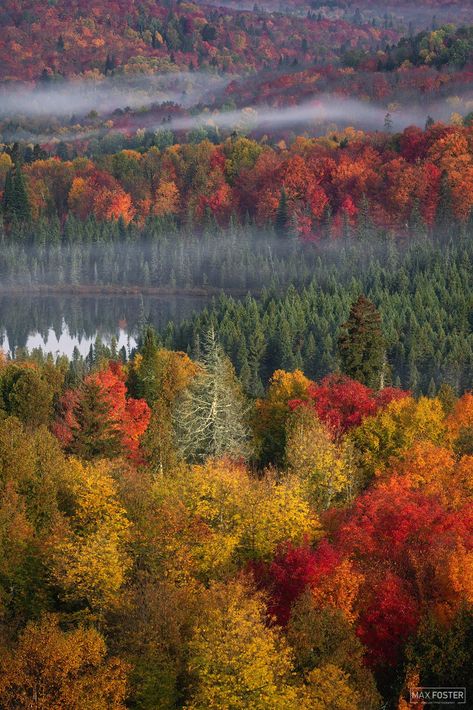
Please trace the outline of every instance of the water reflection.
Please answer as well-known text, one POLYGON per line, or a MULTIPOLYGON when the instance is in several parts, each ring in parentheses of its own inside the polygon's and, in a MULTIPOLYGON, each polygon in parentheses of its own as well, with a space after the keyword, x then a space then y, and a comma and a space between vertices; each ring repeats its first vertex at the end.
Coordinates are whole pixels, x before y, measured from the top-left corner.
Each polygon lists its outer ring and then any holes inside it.
POLYGON ((75 345, 85 356, 98 335, 107 345, 114 336, 120 349, 123 345, 127 350, 134 347, 141 323, 146 320, 161 329, 170 321, 177 323, 188 317, 196 310, 205 307, 208 299, 185 296, 173 296, 163 297, 118 295, 108 296, 18 295, 19 296, 0 296, 0 345, 4 351, 11 351, 16 348, 28 348, 41 347, 46 352, 72 354, 75 345))

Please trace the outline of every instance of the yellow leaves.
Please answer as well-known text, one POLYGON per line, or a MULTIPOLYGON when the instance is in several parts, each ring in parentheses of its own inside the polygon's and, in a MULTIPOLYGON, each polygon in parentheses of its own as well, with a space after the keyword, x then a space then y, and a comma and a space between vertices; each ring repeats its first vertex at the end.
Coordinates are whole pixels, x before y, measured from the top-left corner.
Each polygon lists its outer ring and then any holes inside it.
POLYGON ((299 369, 291 373, 278 369, 271 378, 266 399, 256 401, 256 414, 254 425, 256 436, 263 453, 263 457, 281 465, 284 452, 287 419, 290 413, 288 403, 292 400, 307 400, 307 392, 311 382, 299 369))
POLYGON ((78 461, 71 459, 68 473, 69 479, 69 490, 73 500, 73 512, 65 526, 58 526, 55 539, 51 541, 51 572, 54 580, 62 589, 63 596, 67 600, 85 603, 92 609, 100 610, 113 604, 124 581, 126 572, 130 563, 124 547, 128 537, 129 523, 117 497, 116 485, 105 462, 99 462, 93 465, 85 465, 78 461))
POLYGON ((305 540, 313 541, 321 535, 321 527, 317 517, 312 513, 309 505, 303 495, 301 485, 297 480, 290 478, 278 484, 269 477, 262 481, 254 481, 246 501, 242 525, 241 545, 245 556, 260 559, 269 558, 280 544, 289 541, 296 545, 301 543, 305 540))
POLYGON ((189 645, 190 653, 189 668, 195 679, 193 698, 186 710, 242 710, 295 709, 297 705, 296 690, 288 684, 292 670, 292 658, 287 644, 275 629, 265 627, 265 608, 260 596, 250 596, 250 591, 244 583, 236 580, 225 587, 220 585, 213 586, 208 593, 209 607, 195 628, 193 637, 189 645))
POLYGON ((156 191, 155 199, 153 207, 153 215, 160 216, 175 214, 179 213, 180 203, 180 195, 179 190, 174 181, 161 180, 156 191))
POLYGON ((353 431, 351 437, 358 451, 358 460, 367 477, 383 472, 392 457, 397 456, 411 447, 418 441, 429 441, 440 446, 443 442, 445 437, 444 413, 440 399, 421 397, 417 401, 409 397, 392 402, 375 416, 367 418, 360 427, 353 431))
POLYGON ((13 163, 9 154, 4 152, 0 154, 0 190, 3 190, 5 180, 6 176, 13 166, 13 163))
POLYGON ((473 551, 465 549, 465 546, 459 543, 453 553, 449 557, 447 568, 448 570, 448 576, 452 591, 457 596, 459 600, 463 600, 469 604, 473 604, 473 551))
POLYGON ((290 471, 300 480, 308 501, 318 509, 325 510, 338 500, 344 502, 352 498, 355 486, 355 472, 351 462, 351 450, 347 441, 338 444, 334 443, 328 430, 313 411, 301 406, 289 417, 287 428, 286 461, 290 471))
POLYGON ((279 544, 288 541, 299 544, 306 540, 312 541, 318 538, 321 532, 320 524, 303 495, 299 481, 291 478, 280 483, 270 477, 260 480, 251 477, 245 467, 222 461, 211 461, 202 466, 196 466, 175 474, 174 480, 164 479, 155 482, 155 494, 161 498, 161 509, 167 509, 170 504, 176 511, 181 504, 181 530, 187 515, 187 530, 194 530, 193 535, 184 535, 181 539, 182 549, 178 554, 192 559, 189 569, 204 580, 221 578, 249 559, 267 559, 272 555, 279 544))
POLYGON ((300 369, 293 372, 287 372, 283 370, 276 370, 272 376, 269 387, 267 400, 270 404, 275 405, 285 404, 292 399, 304 397, 311 382, 303 373, 300 369))
POLYGON ((327 664, 322 667, 314 669, 308 674, 306 684, 299 707, 303 710, 362 710, 362 700, 360 696, 349 684, 350 679, 347 673, 343 672, 340 668, 332 664, 327 664))
POLYGON ((30 622, 21 635, 17 647, 0 660, 0 693, 3 709, 8 710, 15 708, 35 708, 39 710, 102 710, 124 710, 126 690, 126 665, 117 659, 106 660, 106 646, 102 637, 96 630, 80 628, 65 632, 60 629, 58 617, 46 614, 39 622, 30 622))

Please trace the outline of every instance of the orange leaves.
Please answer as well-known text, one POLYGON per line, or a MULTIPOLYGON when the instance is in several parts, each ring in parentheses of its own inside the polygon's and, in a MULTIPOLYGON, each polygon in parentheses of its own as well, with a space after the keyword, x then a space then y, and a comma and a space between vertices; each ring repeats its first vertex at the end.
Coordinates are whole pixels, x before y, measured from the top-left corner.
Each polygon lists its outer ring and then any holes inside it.
POLYGON ((178 214, 180 203, 180 196, 178 188, 175 182, 170 180, 161 180, 156 191, 155 200, 152 209, 153 213, 157 216, 178 214))
POLYGON ((65 631, 61 630, 59 616, 45 615, 37 622, 30 622, 23 631, 13 652, 5 652, 0 672, 0 694, 5 708, 36 706, 38 708, 66 708, 76 710, 86 707, 93 710, 106 707, 112 710, 124 710, 127 683, 126 678, 127 666, 117 658, 106 659, 107 648, 103 637, 93 628, 81 628, 65 631))
POLYGON ((451 443, 458 439, 462 431, 468 430, 473 428, 473 394, 469 393, 465 393, 456 403, 453 411, 446 421, 448 436, 451 443))
POLYGON ((418 490, 437 499, 447 508, 457 509, 462 507, 468 499, 473 497, 473 456, 466 455, 457 460, 453 452, 446 448, 441 447, 429 441, 421 441, 415 443, 397 462, 393 462, 392 467, 385 475, 400 475, 405 483, 414 490, 418 490))
POLYGON ((354 565, 348 558, 342 560, 338 566, 329 574, 321 578, 318 584, 312 590, 312 594, 315 605, 319 607, 330 606, 341 610, 350 622, 355 622, 358 613, 355 607, 361 587, 364 581, 364 575, 357 571, 354 565))
POLYGON ((77 217, 84 219, 92 213, 100 220, 117 220, 121 217, 127 225, 134 216, 135 211, 132 205, 131 198, 111 175, 95 172, 85 177, 76 177, 73 181, 68 197, 69 208, 77 217))
POLYGON ((450 187, 452 204, 454 214, 462 223, 467 220, 473 207, 473 160, 465 131, 461 128, 451 129, 434 143, 429 150, 429 159, 443 172, 447 175, 448 181, 450 187))
MULTIPOLYGON (((329 231, 333 237, 357 226, 360 215, 381 226, 405 231, 434 226, 439 210, 451 209, 457 220, 465 222, 473 207, 473 161, 468 128, 436 125, 425 133, 408 127, 395 145, 359 131, 347 130, 316 139, 297 138, 290 147, 284 139, 273 147, 247 138, 229 139, 217 147, 208 140, 151 149, 146 153, 124 150, 101 159, 100 168, 84 158, 62 162, 57 159, 35 161, 25 168, 33 218, 54 214, 65 217, 68 209, 82 220, 91 214, 101 220, 123 219, 126 224, 136 216, 140 224, 150 215, 172 217, 179 221, 191 216, 202 226, 212 215, 221 226, 227 224, 232 213, 242 219, 249 213, 261 226, 275 221, 282 189, 286 192, 288 220, 304 240, 320 238, 324 217, 330 212, 333 217, 329 231)), ((4 159, 3 174, 9 160, 4 159)))
POLYGON ((96 217, 101 220, 118 220, 120 217, 127 225, 134 216, 134 209, 133 209, 130 195, 126 193, 119 187, 112 189, 103 188, 95 195, 93 205, 94 212, 96 217))
POLYGON ((148 426, 150 418, 150 410, 145 400, 127 398, 125 377, 120 364, 111 362, 107 368, 86 377, 82 386, 74 390, 69 390, 61 397, 62 415, 55 424, 54 433, 65 446, 78 455, 90 458, 97 456, 114 456, 121 450, 133 459, 139 460, 139 451, 140 441, 148 426))

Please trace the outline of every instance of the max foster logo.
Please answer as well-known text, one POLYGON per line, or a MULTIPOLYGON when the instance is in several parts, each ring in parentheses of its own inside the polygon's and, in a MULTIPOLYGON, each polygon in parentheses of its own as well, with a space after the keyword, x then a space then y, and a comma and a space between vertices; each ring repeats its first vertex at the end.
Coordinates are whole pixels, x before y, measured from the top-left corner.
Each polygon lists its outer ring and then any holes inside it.
POLYGON ((440 688, 419 687, 410 689, 410 702, 413 703, 422 702, 426 704, 439 704, 462 705, 466 704, 466 688, 440 688))

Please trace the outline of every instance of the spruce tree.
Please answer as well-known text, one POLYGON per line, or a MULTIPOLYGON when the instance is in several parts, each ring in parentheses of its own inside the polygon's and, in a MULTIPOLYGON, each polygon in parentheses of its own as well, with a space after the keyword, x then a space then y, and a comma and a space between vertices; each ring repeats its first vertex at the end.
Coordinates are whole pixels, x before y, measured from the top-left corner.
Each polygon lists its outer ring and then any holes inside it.
POLYGON ((100 385, 92 381, 82 383, 79 398, 73 411, 77 426, 74 430, 73 438, 68 447, 70 452, 84 459, 105 458, 112 458, 120 454, 121 448, 119 433, 111 416, 111 405, 106 399, 100 385))
POLYGON ((30 203, 29 202, 24 175, 21 169, 17 168, 15 171, 14 180, 14 211, 16 218, 22 221, 28 221, 31 217, 30 203))
POLYGON ((348 320, 342 326, 338 341, 340 358, 343 372, 350 377, 361 382, 371 388, 378 389, 382 387, 386 367, 385 350, 385 344, 381 326, 381 316, 372 302, 363 295, 360 295, 356 302, 352 305, 348 320))
POLYGON ((25 179, 21 168, 16 167, 8 172, 6 179, 3 200, 3 207, 5 218, 9 221, 17 220, 22 222, 31 220, 31 213, 29 200, 26 187, 25 179))
POLYGON ((5 217, 8 222, 13 218, 13 201, 14 187, 13 178, 14 170, 12 169, 8 171, 5 179, 5 183, 3 195, 3 212, 5 217))

